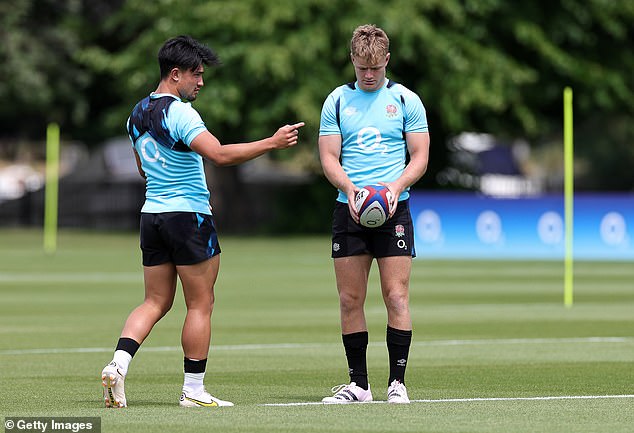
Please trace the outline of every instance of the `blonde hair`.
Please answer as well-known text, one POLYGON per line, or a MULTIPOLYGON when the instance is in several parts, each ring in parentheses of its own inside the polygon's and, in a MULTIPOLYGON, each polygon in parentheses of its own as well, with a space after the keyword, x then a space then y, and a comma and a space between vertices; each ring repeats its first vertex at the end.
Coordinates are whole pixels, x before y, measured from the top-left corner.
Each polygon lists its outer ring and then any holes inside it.
POLYGON ((371 63, 378 63, 383 62, 389 51, 389 39, 385 31, 373 24, 360 25, 355 29, 350 43, 351 55, 353 59, 365 60, 371 63))

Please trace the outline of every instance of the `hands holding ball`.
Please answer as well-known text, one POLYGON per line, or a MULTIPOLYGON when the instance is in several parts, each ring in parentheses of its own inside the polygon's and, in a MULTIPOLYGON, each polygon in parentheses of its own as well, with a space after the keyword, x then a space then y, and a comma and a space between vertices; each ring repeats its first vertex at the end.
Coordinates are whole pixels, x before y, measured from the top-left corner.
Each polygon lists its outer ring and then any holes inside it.
POLYGON ((356 194, 354 204, 359 218, 359 222, 363 227, 374 228, 379 227, 384 224, 391 215, 390 206, 392 199, 392 194, 386 186, 380 185, 367 185, 359 190, 356 194))

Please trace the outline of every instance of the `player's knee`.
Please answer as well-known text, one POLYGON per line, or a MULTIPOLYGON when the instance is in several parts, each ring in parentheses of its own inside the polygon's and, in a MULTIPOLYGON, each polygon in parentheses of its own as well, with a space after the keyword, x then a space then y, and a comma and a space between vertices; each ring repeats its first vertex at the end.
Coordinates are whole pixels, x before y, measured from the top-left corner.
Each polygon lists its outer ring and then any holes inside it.
POLYGON ((200 300, 197 302, 192 302, 187 305, 187 309, 189 313, 200 314, 204 316, 211 316, 213 310, 214 304, 214 298, 213 296, 209 299, 204 300, 200 300))
POLYGON ((342 311, 352 311, 357 309, 362 308, 364 299, 360 295, 353 293, 340 293, 339 300, 340 298, 340 304, 342 311))
POLYGON ((385 298, 385 304, 388 309, 397 313, 401 312, 405 312, 409 310, 409 301, 407 293, 396 292, 388 294, 385 298))
POLYGON ((155 303, 153 306, 158 313, 161 318, 167 314, 170 311, 173 304, 172 302, 163 302, 161 303, 155 303))

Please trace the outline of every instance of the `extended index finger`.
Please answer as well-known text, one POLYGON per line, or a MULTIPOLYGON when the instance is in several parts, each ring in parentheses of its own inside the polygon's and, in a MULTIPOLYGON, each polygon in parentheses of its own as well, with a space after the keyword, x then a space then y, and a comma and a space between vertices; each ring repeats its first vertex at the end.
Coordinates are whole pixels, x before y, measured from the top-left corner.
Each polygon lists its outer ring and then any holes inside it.
POLYGON ((290 125, 292 129, 299 129, 301 127, 305 126, 305 123, 303 122, 300 122, 296 123, 292 125, 290 125))

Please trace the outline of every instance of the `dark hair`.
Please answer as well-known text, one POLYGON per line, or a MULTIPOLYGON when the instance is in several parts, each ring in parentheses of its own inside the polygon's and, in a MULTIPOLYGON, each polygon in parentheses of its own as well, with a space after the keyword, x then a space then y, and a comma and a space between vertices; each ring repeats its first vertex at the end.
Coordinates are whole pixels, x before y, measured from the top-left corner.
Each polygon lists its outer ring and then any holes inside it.
POLYGON ((217 55, 212 49, 189 36, 185 35, 181 35, 168 40, 164 44, 159 50, 158 56, 161 78, 162 79, 168 76, 170 71, 175 67, 192 71, 196 70, 201 64, 215 66, 221 63, 217 55))

